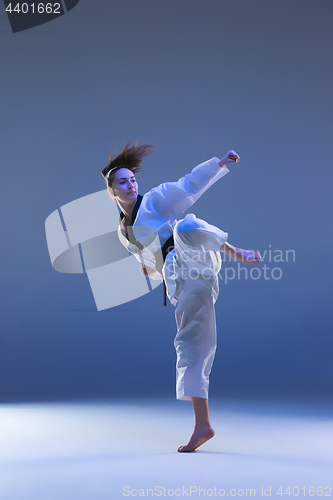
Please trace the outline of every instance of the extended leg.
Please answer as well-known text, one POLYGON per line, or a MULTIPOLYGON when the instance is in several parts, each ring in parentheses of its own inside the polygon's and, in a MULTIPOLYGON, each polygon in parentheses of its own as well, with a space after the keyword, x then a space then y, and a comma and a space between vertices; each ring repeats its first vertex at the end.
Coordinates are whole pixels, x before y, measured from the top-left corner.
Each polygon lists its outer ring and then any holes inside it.
POLYGON ((194 414, 195 421, 194 430, 192 435, 187 445, 178 447, 178 452, 191 452, 200 446, 213 437, 215 433, 211 426, 210 427, 208 401, 209 400, 197 397, 192 397, 192 402, 194 414))

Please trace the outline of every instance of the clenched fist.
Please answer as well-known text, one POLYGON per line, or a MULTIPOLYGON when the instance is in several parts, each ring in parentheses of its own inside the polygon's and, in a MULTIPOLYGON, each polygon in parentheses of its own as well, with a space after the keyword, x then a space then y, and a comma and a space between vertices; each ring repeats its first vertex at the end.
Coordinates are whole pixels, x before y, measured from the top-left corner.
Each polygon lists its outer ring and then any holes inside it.
POLYGON ((140 271, 143 276, 148 277, 155 280, 161 280, 162 278, 161 274, 157 271, 154 269, 150 267, 145 265, 141 265, 140 270, 140 271))
POLYGON ((240 157, 239 156, 234 150, 230 150, 225 157, 224 157, 219 161, 219 165, 222 167, 231 163, 235 163, 239 162, 240 157))

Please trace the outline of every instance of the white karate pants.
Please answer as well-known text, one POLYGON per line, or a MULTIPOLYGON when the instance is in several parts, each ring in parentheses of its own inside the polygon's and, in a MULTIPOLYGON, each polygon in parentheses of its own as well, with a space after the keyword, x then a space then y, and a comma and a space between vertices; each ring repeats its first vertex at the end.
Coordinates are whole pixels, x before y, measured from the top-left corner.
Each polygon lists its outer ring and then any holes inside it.
POLYGON ((175 314, 177 326, 177 332, 174 342, 177 356, 176 371, 176 398, 182 400, 191 400, 191 396, 208 399, 209 379, 217 345, 216 338, 216 326, 214 304, 218 296, 218 273, 221 267, 221 258, 219 250, 227 239, 228 234, 202 220, 196 218, 193 214, 189 214, 182 220, 177 222, 174 231, 175 250, 167 256, 165 268, 169 268, 165 274, 169 298, 173 305, 177 304, 175 314))

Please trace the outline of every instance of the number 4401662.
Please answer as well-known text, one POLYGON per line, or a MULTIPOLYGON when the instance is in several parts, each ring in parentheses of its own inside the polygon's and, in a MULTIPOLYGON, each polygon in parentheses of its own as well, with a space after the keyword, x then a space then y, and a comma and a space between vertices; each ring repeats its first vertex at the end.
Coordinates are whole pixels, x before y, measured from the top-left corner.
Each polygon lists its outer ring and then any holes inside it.
POLYGON ((329 486, 323 487, 319 485, 316 489, 313 485, 307 488, 305 486, 301 487, 295 486, 291 488, 289 485, 288 488, 283 491, 282 485, 277 492, 277 494, 283 496, 283 495, 294 496, 294 497, 299 495, 302 496, 316 496, 316 498, 320 496, 326 496, 331 497, 331 487, 329 486))
POLYGON ((7 6, 6 11, 10 13, 21 13, 25 14, 29 12, 34 14, 35 12, 40 14, 45 13, 61 14, 61 9, 60 3, 47 3, 45 4, 41 2, 39 3, 34 3, 30 4, 26 3, 17 3, 13 9, 11 3, 7 6))

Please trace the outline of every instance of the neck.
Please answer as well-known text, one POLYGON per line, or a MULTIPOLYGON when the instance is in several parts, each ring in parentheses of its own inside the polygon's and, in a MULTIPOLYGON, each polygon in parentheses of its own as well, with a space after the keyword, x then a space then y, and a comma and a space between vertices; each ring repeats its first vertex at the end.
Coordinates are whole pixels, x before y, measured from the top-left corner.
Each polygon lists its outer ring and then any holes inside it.
POLYGON ((124 213, 125 217, 125 222, 126 224, 130 224, 131 219, 136 200, 130 204, 126 204, 122 203, 122 204, 118 202, 119 206, 121 210, 124 213))

